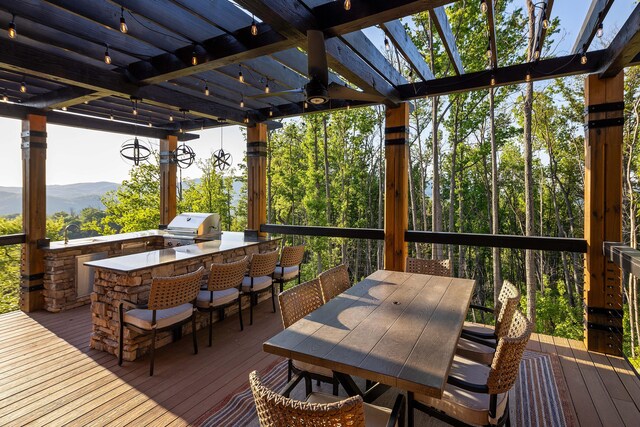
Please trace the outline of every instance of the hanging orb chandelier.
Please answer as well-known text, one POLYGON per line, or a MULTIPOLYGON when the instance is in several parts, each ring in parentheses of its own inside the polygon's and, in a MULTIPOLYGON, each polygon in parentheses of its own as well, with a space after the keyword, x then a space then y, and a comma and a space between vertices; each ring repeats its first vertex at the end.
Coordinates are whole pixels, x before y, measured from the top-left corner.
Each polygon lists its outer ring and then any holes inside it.
POLYGON ((152 152, 150 143, 148 142, 141 141, 137 137, 126 141, 121 145, 120 154, 123 159, 133 162, 134 165, 137 166, 142 162, 147 160, 150 157, 152 152))
POLYGON ((174 154, 174 158, 175 162, 179 168, 184 169, 188 168, 194 163, 196 155, 193 149, 185 144, 182 144, 176 148, 174 154))
POLYGON ((230 168, 233 162, 232 157, 230 153, 224 151, 223 146, 223 127, 220 127, 220 149, 212 153, 213 167, 218 169, 220 171, 224 171, 230 168))

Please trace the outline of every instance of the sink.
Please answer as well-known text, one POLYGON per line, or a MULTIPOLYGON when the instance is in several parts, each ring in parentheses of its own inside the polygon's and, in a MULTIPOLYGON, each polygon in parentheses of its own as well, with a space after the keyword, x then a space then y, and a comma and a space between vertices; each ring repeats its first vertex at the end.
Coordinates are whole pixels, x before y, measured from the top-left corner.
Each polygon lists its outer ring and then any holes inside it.
POLYGON ((94 237, 89 237, 91 238, 84 238, 69 240, 67 244, 63 243, 61 243, 65 246, 82 245, 82 244, 95 243, 104 241, 103 239, 94 237))

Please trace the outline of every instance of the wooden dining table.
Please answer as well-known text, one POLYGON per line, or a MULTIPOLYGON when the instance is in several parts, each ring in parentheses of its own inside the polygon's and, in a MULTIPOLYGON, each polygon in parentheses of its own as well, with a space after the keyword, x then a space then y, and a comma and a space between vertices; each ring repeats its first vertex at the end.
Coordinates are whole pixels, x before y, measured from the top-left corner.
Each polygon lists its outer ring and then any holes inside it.
POLYGON ((441 398, 444 389, 462 327, 466 316, 475 284, 474 280, 382 270, 378 270, 294 324, 263 343, 263 351, 331 369, 349 395, 362 394, 366 401, 372 401, 390 387, 441 398), (371 381, 376 385, 362 392, 353 380, 353 375, 371 381))

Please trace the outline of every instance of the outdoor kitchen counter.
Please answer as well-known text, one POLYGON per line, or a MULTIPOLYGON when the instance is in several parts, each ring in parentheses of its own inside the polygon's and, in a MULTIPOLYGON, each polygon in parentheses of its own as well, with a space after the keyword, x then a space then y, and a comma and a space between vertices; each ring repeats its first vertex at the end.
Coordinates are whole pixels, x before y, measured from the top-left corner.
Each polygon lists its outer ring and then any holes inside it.
MULTIPOLYGON (((118 307, 121 300, 125 299, 137 303, 147 302, 153 277, 181 275, 195 270, 202 266, 206 267, 203 283, 208 279, 208 271, 212 263, 231 262, 253 253, 265 252, 277 249, 280 239, 262 238, 248 238, 241 232, 228 232, 224 231, 220 239, 206 242, 87 262, 85 264, 95 268, 93 291, 91 295, 92 329, 90 344, 92 348, 117 355, 119 327, 118 316, 118 307)), ((151 335, 139 335, 125 327, 123 359, 132 361, 148 352, 151 342, 151 335)), ((172 342, 174 336, 180 336, 169 331, 157 334, 156 348, 172 342)), ((197 329, 208 326, 208 316, 197 316, 197 329)), ((191 323, 182 326, 182 334, 191 334, 191 323)), ((232 312, 235 308, 228 308, 228 313, 232 312)))
POLYGON ((102 236, 89 237, 76 239, 70 239, 66 245, 63 241, 57 241, 51 242, 49 246, 42 249, 45 251, 51 251, 74 250, 87 246, 101 245, 111 243, 120 243, 135 240, 139 240, 161 238, 167 232, 162 230, 148 230, 144 231, 124 233, 102 236))

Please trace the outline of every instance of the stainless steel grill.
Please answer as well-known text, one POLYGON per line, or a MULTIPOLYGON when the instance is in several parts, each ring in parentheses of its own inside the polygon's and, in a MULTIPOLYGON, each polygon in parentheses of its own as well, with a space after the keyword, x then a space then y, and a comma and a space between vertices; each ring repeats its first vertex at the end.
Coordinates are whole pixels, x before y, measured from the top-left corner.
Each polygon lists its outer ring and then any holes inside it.
POLYGON ((167 232, 164 236, 164 247, 171 247, 189 245, 201 240, 214 240, 220 238, 221 232, 219 227, 220 217, 218 213, 183 213, 176 216, 168 225, 166 230, 167 232))

